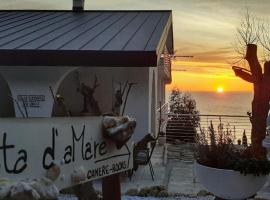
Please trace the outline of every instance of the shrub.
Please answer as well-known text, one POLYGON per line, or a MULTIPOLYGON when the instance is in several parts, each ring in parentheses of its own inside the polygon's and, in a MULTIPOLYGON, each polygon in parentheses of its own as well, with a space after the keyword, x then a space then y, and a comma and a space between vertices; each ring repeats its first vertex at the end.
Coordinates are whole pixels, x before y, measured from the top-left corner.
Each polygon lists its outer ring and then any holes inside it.
POLYGON ((178 115, 184 114, 188 114, 190 115, 186 120, 191 122, 194 127, 197 127, 199 124, 200 119, 198 115, 199 113, 199 112, 196 107, 196 102, 189 93, 182 93, 179 89, 175 88, 171 91, 169 102, 169 107, 170 113, 178 115))
POLYGON ((244 175, 251 174, 257 176, 270 174, 270 162, 265 158, 256 158, 253 150, 251 146, 247 147, 236 145, 234 144, 235 138, 234 131, 231 130, 229 123, 225 128, 221 121, 220 122, 216 131, 211 121, 210 125, 206 130, 200 127, 200 132, 196 138, 196 146, 195 157, 198 163, 206 166, 215 168, 224 169, 228 169, 238 171, 244 175))
POLYGON ((196 107, 196 101, 192 98, 190 94, 186 93, 182 93, 179 89, 176 88, 172 90, 169 100, 169 109, 170 113, 169 118, 167 125, 167 133, 168 139, 172 141, 170 142, 175 142, 175 139, 179 139, 183 141, 190 142, 194 142, 195 139, 196 129, 198 127, 200 119, 199 114, 199 112, 196 107))

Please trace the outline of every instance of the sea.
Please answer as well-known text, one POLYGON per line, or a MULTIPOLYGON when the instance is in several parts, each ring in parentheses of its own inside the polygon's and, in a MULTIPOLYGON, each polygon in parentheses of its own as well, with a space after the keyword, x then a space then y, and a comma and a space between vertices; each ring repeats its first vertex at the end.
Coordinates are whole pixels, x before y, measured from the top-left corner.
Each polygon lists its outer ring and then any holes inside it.
MULTIPOLYGON (((192 98, 196 101, 197 110, 199 110, 200 114, 207 115, 247 115, 247 112, 251 112, 251 105, 253 97, 253 93, 251 92, 225 92, 221 93, 213 92, 185 92, 190 94, 192 98)), ((169 91, 166 93, 166 97, 167 101, 169 100, 170 92, 169 91)))
MULTIPOLYGON (((188 92, 191 96, 196 101, 196 105, 197 109, 201 115, 208 115, 206 116, 200 116, 200 123, 203 128, 209 127, 211 121, 213 122, 215 129, 220 124, 220 119, 225 126, 230 127, 231 130, 235 130, 236 143, 238 139, 242 139, 243 134, 244 130, 248 138, 248 143, 250 143, 251 128, 251 124, 247 114, 247 112, 251 112, 251 105, 253 97, 253 92, 225 92, 221 93, 213 92, 188 92), (207 116, 209 115, 218 115, 216 116, 207 116)), ((170 93, 168 91, 166 95, 168 101, 170 93)))
POLYGON ((194 98, 196 102, 197 108, 199 110, 200 114, 210 115, 247 115, 247 112, 251 112, 251 105, 253 97, 253 93, 251 92, 225 92, 221 93, 213 92, 190 92, 190 95, 194 98))

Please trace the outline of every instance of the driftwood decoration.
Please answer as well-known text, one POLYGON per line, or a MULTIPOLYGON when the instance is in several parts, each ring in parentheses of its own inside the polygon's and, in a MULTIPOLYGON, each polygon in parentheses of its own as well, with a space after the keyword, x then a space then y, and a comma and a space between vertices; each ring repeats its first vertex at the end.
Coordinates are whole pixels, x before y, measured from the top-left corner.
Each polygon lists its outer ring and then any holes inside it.
POLYGON ((118 90, 116 91, 115 95, 115 99, 112 111, 113 111, 114 114, 118 116, 121 115, 123 116, 124 114, 127 102, 132 86, 136 85, 138 83, 130 83, 127 81, 126 81, 123 88, 122 89, 122 84, 120 81, 119 85, 120 85, 118 90), (124 104, 122 109, 122 113, 121 111, 121 107, 124 102, 124 104), (124 94, 125 96, 124 100, 123 101, 124 94))
POLYGON ((105 116, 104 116, 102 124, 103 126, 103 133, 104 137, 110 139, 115 142, 116 145, 118 149, 122 148, 123 145, 130 139, 133 134, 136 127, 136 123, 135 119, 127 117, 126 117, 105 116))
POLYGON ((138 83, 128 83, 128 87, 126 95, 124 102, 123 108, 122 111, 122 117, 124 115, 126 106, 127 100, 129 96, 129 94, 131 90, 132 86, 136 85, 138 83))
POLYGON ((128 82, 125 83, 123 88, 122 89, 122 84, 120 81, 119 85, 119 89, 116 91, 115 95, 115 99, 114 103, 113 108, 112 110, 115 115, 119 116, 121 111, 121 106, 123 103, 123 97, 126 90, 126 89, 128 82))
POLYGON ((11 100, 15 102, 19 112, 20 112, 20 113, 23 119, 24 118, 28 118, 28 113, 27 109, 25 105, 25 103, 22 97, 24 112, 25 110, 25 115, 18 101, 10 95, 7 96, 11 99, 11 100))
POLYGON ((50 86, 49 88, 53 99, 55 104, 55 105, 59 106, 64 114, 64 116, 71 116, 71 112, 68 108, 65 102, 65 98, 59 94, 55 95, 54 94, 52 87, 50 86))
POLYGON ((96 74, 95 77, 94 82, 92 87, 87 86, 87 85, 79 80, 79 78, 78 77, 79 86, 77 89, 77 90, 83 97, 83 111, 82 109, 81 113, 88 113, 90 112, 88 108, 89 105, 91 109, 91 113, 95 115, 100 115, 101 113, 98 103, 94 96, 96 89, 100 84, 99 85, 98 80, 96 74))

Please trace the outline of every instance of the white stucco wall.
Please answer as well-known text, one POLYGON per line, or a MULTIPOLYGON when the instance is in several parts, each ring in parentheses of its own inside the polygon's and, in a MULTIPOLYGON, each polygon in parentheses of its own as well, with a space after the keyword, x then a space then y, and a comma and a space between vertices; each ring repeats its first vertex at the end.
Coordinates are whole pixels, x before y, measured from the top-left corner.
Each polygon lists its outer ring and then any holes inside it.
MULTIPOLYGON (((95 75, 97 76, 99 85, 94 95, 99 104, 102 113, 111 113, 112 107, 112 103, 114 99, 114 93, 119 87, 119 83, 120 81, 123 85, 126 81, 138 83, 133 86, 131 90, 128 98, 126 107, 125 114, 130 116, 136 118, 137 124, 136 131, 134 135, 134 141, 138 141, 140 139, 149 132, 149 128, 150 126, 148 117, 149 107, 149 68, 130 68, 118 67, 114 68, 100 67, 93 67, 89 68, 81 68, 78 70, 80 75, 81 81, 91 87, 93 86, 94 79, 95 75)), ((61 84, 59 88, 58 93, 64 97, 66 104, 71 111, 76 113, 80 113, 83 108, 83 96, 77 92, 78 83, 76 80, 76 72, 69 74, 64 80, 61 84)))
MULTIPOLYGON (((21 110, 24 112, 23 102, 20 100, 19 96, 23 96, 28 98, 38 96, 44 96, 44 101, 39 101, 37 107, 31 106, 27 106, 28 117, 51 117, 52 107, 54 103, 50 89, 50 85, 54 92, 56 91, 59 85, 62 80, 68 73, 77 68, 65 67, 29 67, 0 67, 0 73, 5 81, 7 82, 11 92, 13 98, 17 101, 20 106, 21 110)), ((17 105, 16 106, 14 102, 15 117, 23 117, 17 105)))
POLYGON ((11 93, 9 87, 8 83, 0 76, 0 117, 15 117, 14 105, 13 102, 11 93))
MULTIPOLYGON (((45 95, 45 101, 39 101, 39 107, 28 107, 27 109, 29 117, 51 117, 54 103, 49 87, 52 86, 54 94, 58 93, 64 97, 67 107, 71 110, 73 114, 78 115, 82 111, 83 101, 83 96, 77 92, 78 83, 76 79, 75 71, 79 71, 81 81, 92 87, 95 75, 98 77, 98 81, 100 85, 96 90, 95 96, 103 113, 110 113, 112 108, 112 104, 114 97, 114 91, 119 88, 119 83, 121 81, 123 85, 126 81, 138 83, 132 87, 127 102, 125 114, 137 119, 137 127, 133 139, 134 141, 138 141, 146 134, 150 132, 156 133, 155 122, 156 118, 155 113, 157 106, 157 87, 158 77, 157 68, 141 68, 132 67, 134 68, 116 67, 112 68, 106 67, 80 67, 82 68, 60 67, 0 67, 0 73, 5 80, 0 81, 1 87, 6 87, 5 94, 8 90, 4 83, 7 82, 10 88, 12 96, 15 99, 19 102, 22 109, 23 109, 22 103, 18 99, 19 95, 45 95)), ((4 101, 0 102, 0 114, 11 116, 12 111, 8 114, 7 110, 4 110, 5 105, 9 105, 4 101)), ((14 103, 14 108, 16 117, 22 117, 21 113, 16 105, 14 103)))

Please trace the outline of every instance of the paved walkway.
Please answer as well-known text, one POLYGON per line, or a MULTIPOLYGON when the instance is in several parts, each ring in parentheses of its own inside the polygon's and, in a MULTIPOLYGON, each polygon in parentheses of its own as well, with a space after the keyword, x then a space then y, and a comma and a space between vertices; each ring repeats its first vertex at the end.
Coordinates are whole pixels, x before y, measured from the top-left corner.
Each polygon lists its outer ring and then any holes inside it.
POLYGON ((127 177, 122 179, 122 186, 121 184, 123 194, 130 189, 140 189, 145 187, 149 187, 158 185, 162 185, 166 187, 170 195, 176 195, 174 194, 196 196, 200 190, 206 190, 198 183, 197 183, 194 177, 193 164, 193 155, 192 150, 189 145, 183 145, 179 146, 171 145, 163 146, 159 145, 161 146, 157 146, 153 155, 152 160, 153 167, 155 172, 154 181, 152 181, 149 169, 149 166, 141 166, 134 174, 134 175, 130 181, 127 177))

